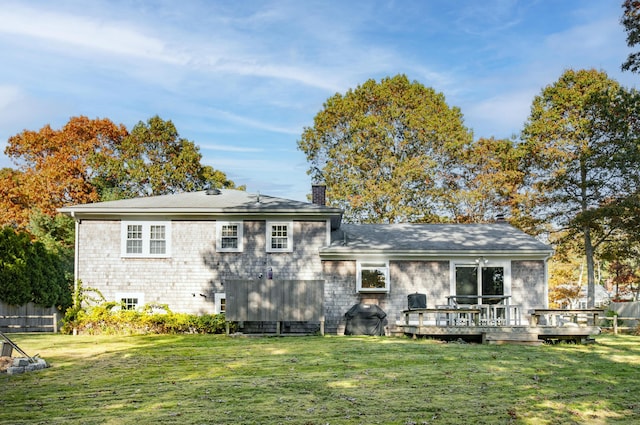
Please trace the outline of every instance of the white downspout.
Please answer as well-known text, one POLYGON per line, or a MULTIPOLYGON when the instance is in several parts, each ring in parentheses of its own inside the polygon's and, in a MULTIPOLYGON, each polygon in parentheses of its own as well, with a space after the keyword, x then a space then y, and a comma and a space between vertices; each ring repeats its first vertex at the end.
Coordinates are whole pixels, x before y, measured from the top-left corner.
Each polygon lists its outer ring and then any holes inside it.
POLYGON ((79 228, 80 220, 75 218, 75 214, 72 210, 71 217, 74 218, 75 227, 74 244, 74 293, 77 293, 78 289, 78 279, 79 273, 78 269, 79 265, 79 228))

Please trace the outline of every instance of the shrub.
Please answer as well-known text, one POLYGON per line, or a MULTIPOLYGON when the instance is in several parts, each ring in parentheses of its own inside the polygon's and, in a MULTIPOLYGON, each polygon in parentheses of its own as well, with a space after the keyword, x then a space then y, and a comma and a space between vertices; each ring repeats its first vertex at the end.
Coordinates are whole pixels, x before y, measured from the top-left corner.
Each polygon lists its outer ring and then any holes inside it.
POLYGON ((9 227, 2 227, 0 231, 0 284, 0 300, 11 305, 22 305, 30 302, 47 307, 56 305, 63 308, 69 306, 71 302, 70 282, 64 256, 46 247, 42 242, 33 241, 31 235, 25 232, 18 232, 9 227))
POLYGON ((62 332, 71 333, 75 328, 78 333, 93 334, 127 335, 132 334, 178 334, 182 333, 219 334, 226 332, 225 314, 213 314, 195 315, 183 313, 174 313, 165 305, 147 305, 140 310, 131 310, 121 309, 122 305, 114 302, 105 302, 94 306, 84 306, 80 308, 70 308, 63 320, 62 332))

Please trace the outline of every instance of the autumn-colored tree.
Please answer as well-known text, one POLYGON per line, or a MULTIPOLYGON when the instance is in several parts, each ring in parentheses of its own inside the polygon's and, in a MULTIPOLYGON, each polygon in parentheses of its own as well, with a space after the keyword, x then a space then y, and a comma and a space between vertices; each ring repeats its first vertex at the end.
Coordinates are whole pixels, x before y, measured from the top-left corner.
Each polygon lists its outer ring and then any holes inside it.
POLYGON ((468 223, 493 222, 496 217, 513 211, 514 207, 520 203, 519 192, 523 182, 523 174, 519 166, 520 162, 520 151, 514 140, 507 139, 481 138, 476 141, 463 147, 455 156, 455 166, 450 168, 447 173, 443 174, 444 183, 440 196, 443 208, 455 222, 468 223))
POLYGON ((107 119, 80 117, 73 117, 58 131, 47 125, 37 131, 26 130, 10 138, 5 153, 18 165, 18 170, 7 169, 0 171, 0 207, 0 224, 8 224, 21 229, 27 228, 32 216, 40 213, 50 217, 55 216, 57 208, 65 205, 203 189, 209 186, 234 189, 235 185, 223 172, 200 164, 201 156, 194 143, 180 137, 171 121, 164 121, 157 116, 135 126, 130 135, 123 125, 116 125, 107 119))
MULTIPOLYGON (((29 214, 20 215, 19 227, 25 227, 31 212, 37 210, 51 216, 55 215, 56 209, 65 205, 99 201, 99 194, 92 182, 103 172, 105 163, 128 132, 124 126, 115 124, 107 119, 92 119, 82 116, 72 118, 61 130, 54 130, 48 124, 38 131, 26 130, 10 138, 5 152, 18 167, 20 173, 14 173, 13 187, 4 178, 1 191, 14 190, 13 204, 28 210, 29 214)), ((2 223, 12 222, 11 217, 2 217, 2 223)))
POLYGON ((583 283, 584 269, 584 260, 581 255, 577 255, 571 252, 556 253, 548 262, 549 286, 549 300, 551 308, 570 308, 575 307, 580 298, 583 283))
POLYGON ((6 225, 15 228, 23 228, 29 220, 29 204, 28 200, 22 191, 21 185, 23 173, 19 171, 9 168, 5 168, 0 171, 0 225, 6 225))
POLYGON ((628 101, 629 94, 603 72, 592 70, 567 70, 555 84, 547 87, 534 99, 530 116, 523 131, 525 155, 523 156, 527 179, 537 203, 534 213, 539 220, 550 224, 561 238, 556 238, 558 243, 573 243, 579 236, 587 267, 587 297, 589 306, 593 307, 595 299, 595 279, 594 260, 597 248, 617 232, 625 230, 619 226, 624 222, 619 217, 624 205, 637 197, 640 173, 640 157, 632 124, 635 112, 628 101))
POLYGON ((439 220, 439 195, 442 191, 443 177, 451 166, 452 154, 471 142, 471 134, 464 124, 460 109, 446 105, 444 95, 415 81, 411 83, 404 74, 379 81, 370 80, 343 95, 338 93, 325 101, 323 109, 314 117, 314 126, 305 128, 298 144, 299 149, 304 152, 310 164, 308 172, 314 181, 326 184, 328 202, 345 210, 345 220, 352 222, 410 222, 439 220))
POLYGON ((609 264, 610 277, 609 282, 613 287, 614 293, 613 297, 615 301, 624 298, 620 294, 628 294, 630 293, 635 295, 636 291, 633 284, 637 285, 640 280, 634 268, 630 264, 626 264, 620 261, 614 261, 609 264))

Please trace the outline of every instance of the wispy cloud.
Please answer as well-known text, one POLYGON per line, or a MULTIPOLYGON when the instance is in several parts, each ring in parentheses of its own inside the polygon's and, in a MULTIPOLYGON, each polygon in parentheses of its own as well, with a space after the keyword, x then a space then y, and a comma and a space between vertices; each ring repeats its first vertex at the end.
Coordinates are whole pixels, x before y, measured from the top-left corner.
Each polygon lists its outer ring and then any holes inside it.
POLYGON ((299 128, 289 128, 275 125, 262 121, 242 116, 226 111, 211 108, 207 110, 211 117, 215 117, 226 121, 256 129, 265 130, 271 132, 292 135, 297 135, 301 132, 299 128))
POLYGON ((221 39, 213 44, 205 39, 198 40, 175 29, 171 29, 172 35, 178 39, 168 39, 166 34, 151 34, 158 30, 153 31, 143 25, 94 17, 86 15, 74 15, 47 10, 41 7, 37 9, 15 4, 12 8, 4 10, 0 17, 0 33, 35 39, 48 44, 55 43, 70 56, 99 56, 105 54, 143 60, 196 69, 202 72, 280 79, 292 81, 305 85, 326 90, 337 90, 340 86, 333 77, 317 72, 317 66, 294 65, 272 60, 276 59, 252 50, 249 44, 240 45, 233 39, 221 39), (229 45, 232 47, 218 47, 229 45))
POLYGON ((249 147, 245 147, 233 145, 218 144, 212 143, 199 143, 199 147, 202 149, 221 152, 251 153, 257 153, 265 151, 263 148, 249 147))
POLYGON ((161 40, 151 36, 143 34, 128 24, 120 22, 109 22, 88 16, 63 14, 40 8, 36 9, 14 4, 12 8, 5 8, 0 16, 0 32, 69 45, 72 49, 78 47, 92 50, 99 54, 106 53, 156 60, 169 63, 181 63, 179 56, 167 52, 165 43, 161 40))

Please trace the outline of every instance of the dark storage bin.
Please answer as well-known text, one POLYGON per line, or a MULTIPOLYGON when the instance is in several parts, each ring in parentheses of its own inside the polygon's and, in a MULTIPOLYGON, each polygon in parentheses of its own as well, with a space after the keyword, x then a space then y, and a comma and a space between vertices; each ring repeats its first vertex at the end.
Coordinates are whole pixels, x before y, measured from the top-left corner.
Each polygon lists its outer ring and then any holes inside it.
POLYGON ((422 309, 426 308, 427 303, 426 300, 426 294, 415 293, 413 294, 408 295, 408 309, 422 309))
POLYGON ((377 304, 366 304, 360 303, 351 307, 345 315, 346 320, 345 335, 364 335, 379 336, 384 335, 384 327, 386 314, 377 304))

